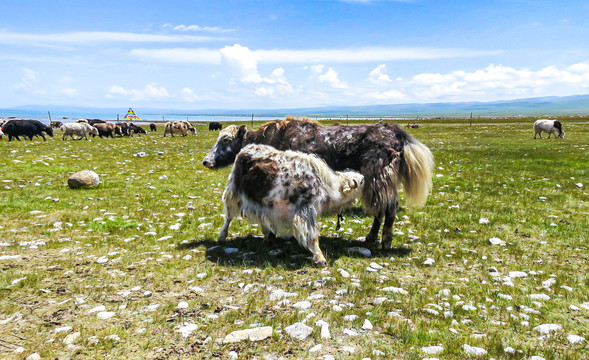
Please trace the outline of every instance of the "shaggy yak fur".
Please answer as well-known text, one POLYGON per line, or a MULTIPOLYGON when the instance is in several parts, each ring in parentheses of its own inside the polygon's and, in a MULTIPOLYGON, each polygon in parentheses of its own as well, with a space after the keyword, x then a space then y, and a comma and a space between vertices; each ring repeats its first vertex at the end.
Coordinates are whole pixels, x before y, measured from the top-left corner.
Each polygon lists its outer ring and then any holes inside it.
POLYGON ((224 241, 227 237, 229 225, 233 218, 240 216, 251 222, 260 224, 264 235, 270 238, 280 233, 291 233, 300 244, 312 253, 314 262, 319 265, 327 265, 326 260, 319 246, 319 226, 317 218, 323 214, 340 212, 361 195, 364 182, 363 176, 355 171, 334 172, 323 160, 313 155, 294 151, 280 151, 266 145, 247 145, 238 154, 223 195, 225 222, 219 236, 218 241, 224 241))
POLYGON ((305 119, 301 120, 286 119, 266 123, 257 130, 248 131, 245 125, 239 127, 232 125, 221 131, 217 141, 210 153, 203 159, 203 165, 210 169, 217 169, 231 165, 242 148, 249 144, 267 144, 279 150, 294 150, 317 155, 325 161, 335 171, 350 169, 360 172, 365 177, 365 185, 362 195, 362 204, 366 214, 374 216, 372 228, 365 239, 370 242, 377 241, 383 219, 382 247, 387 250, 391 247, 393 226, 398 204, 398 187, 402 184, 405 190, 408 205, 420 206, 424 204, 432 187, 433 157, 429 149, 395 124, 387 123, 366 124, 351 126, 322 126, 318 122, 305 119))

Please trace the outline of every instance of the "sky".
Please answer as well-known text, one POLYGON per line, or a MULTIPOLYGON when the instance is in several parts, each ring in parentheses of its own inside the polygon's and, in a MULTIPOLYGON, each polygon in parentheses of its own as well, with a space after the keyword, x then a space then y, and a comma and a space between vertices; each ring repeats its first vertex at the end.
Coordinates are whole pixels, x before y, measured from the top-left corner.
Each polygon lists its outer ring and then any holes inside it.
POLYGON ((542 0, 312 0, 274 1, 122 0, 1 0, 0 5, 0 109, 33 104, 104 108, 123 107, 189 110, 210 109, 280 109, 313 107, 508 100, 535 97, 589 94, 589 2, 569 0, 552 1, 542 0))

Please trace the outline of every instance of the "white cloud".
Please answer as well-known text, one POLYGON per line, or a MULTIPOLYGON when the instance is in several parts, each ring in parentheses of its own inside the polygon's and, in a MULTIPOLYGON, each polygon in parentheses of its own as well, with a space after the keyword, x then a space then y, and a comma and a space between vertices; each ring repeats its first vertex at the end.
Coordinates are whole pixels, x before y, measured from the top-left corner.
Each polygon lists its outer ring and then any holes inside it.
POLYGON ((187 87, 186 87, 182 89, 180 95, 182 100, 188 102, 193 102, 201 100, 199 96, 194 93, 193 90, 187 87))
POLYGON ((227 46, 220 50, 222 55, 229 65, 236 69, 240 74, 240 81, 247 83, 258 83, 264 81, 258 72, 257 64, 259 59, 257 55, 248 48, 237 44, 231 46, 227 46))
POLYGON ((327 85, 329 88, 338 89, 344 89, 348 87, 346 83, 341 81, 339 78, 339 73, 331 67, 324 72, 325 66, 323 65, 314 65, 310 67, 311 74, 311 78, 317 81, 318 83, 327 85))
POLYGON ((9 32, 0 32, 0 43, 21 45, 28 46, 47 46, 51 44, 80 44, 90 46, 100 43, 185 43, 204 42, 222 40, 226 40, 221 38, 208 36, 182 35, 140 34, 142 33, 116 32, 81 32, 42 34, 13 33, 9 32))
POLYGON ((362 48, 332 49, 311 49, 293 50, 285 49, 263 50, 254 50, 255 54, 259 57, 259 62, 264 63, 352 63, 394 61, 403 60, 423 60, 472 57, 487 55, 496 55, 500 53, 499 51, 483 51, 468 49, 449 49, 427 48, 418 47, 412 48, 380 47, 364 47, 362 48))
POLYGON ((198 49, 180 48, 174 48, 170 49, 134 49, 130 51, 130 55, 147 60, 159 61, 173 63, 200 63, 217 65, 221 63, 222 56, 219 50, 199 48, 198 49))
POLYGON ((22 75, 21 79, 19 83, 14 85, 13 87, 17 89, 23 89, 29 87, 32 83, 36 81, 37 77, 37 76, 36 72, 28 68, 24 67, 20 70, 22 71, 22 75))
POLYGON ((107 98, 116 98, 120 96, 126 97, 130 100, 136 101, 155 100, 159 100, 169 98, 171 97, 166 88, 162 87, 156 87, 155 84, 148 84, 142 89, 126 89, 120 86, 116 85, 111 86, 107 94, 107 98))
POLYGON ((178 31, 185 32, 190 31, 201 32, 205 32, 222 33, 231 32, 234 30, 229 29, 225 29, 218 27, 214 27, 206 26, 202 27, 198 25, 178 25, 172 27, 173 30, 178 31))
POLYGON ((374 69, 369 73, 369 77, 370 81, 376 85, 385 85, 392 82, 392 81, 386 72, 386 66, 385 64, 381 64, 374 69))

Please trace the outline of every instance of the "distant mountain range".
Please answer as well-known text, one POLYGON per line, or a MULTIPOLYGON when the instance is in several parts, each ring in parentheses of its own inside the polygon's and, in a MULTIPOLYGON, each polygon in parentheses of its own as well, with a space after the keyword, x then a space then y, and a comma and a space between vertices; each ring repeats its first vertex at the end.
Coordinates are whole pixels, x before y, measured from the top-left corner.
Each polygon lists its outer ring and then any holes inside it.
MULTIPOLYGON (((471 113, 475 116, 515 116, 520 115, 533 116, 556 115, 572 115, 589 114, 589 95, 577 95, 573 96, 559 97, 554 96, 489 102, 458 102, 397 104, 387 105, 341 106, 283 109, 251 109, 229 110, 220 109, 198 110, 187 110, 147 108, 135 109, 145 114, 198 115, 250 116, 252 114, 269 117, 274 116, 282 118, 286 115, 303 115, 311 117, 342 117, 349 116, 353 117, 366 116, 372 117, 385 116, 397 117, 436 116, 467 116, 471 113)), ((46 110, 50 107, 53 111, 104 112, 121 113, 120 107, 115 109, 61 106, 35 105, 28 105, 12 108, 19 110, 46 110)))

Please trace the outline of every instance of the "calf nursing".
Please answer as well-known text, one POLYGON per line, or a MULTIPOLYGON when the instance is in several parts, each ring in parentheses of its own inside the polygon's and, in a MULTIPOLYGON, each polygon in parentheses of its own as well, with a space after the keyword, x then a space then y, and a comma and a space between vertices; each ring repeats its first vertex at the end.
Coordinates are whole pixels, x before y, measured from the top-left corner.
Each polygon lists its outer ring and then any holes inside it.
POLYGON ((353 171, 336 172, 330 169, 324 161, 312 155, 291 151, 280 151, 266 145, 247 145, 237 156, 223 196, 225 219, 218 241, 224 241, 227 237, 229 225, 234 217, 241 216, 251 222, 259 224, 266 238, 275 234, 292 233, 299 244, 309 250, 313 255, 314 262, 319 265, 327 265, 326 260, 319 246, 319 234, 318 217, 329 212, 339 212, 361 195, 364 185, 364 178, 360 173, 353 171))
POLYGON ((356 170, 364 176, 366 185, 362 191, 362 206, 367 214, 374 216, 372 228, 366 238, 368 242, 377 241, 383 219, 382 246, 385 250, 391 247, 393 228, 398 202, 398 187, 403 184, 408 203, 417 206, 424 204, 432 187, 433 157, 429 149, 396 125, 388 123, 366 124, 351 126, 323 126, 312 120, 291 120, 287 119, 270 122, 255 130, 248 131, 245 125, 239 127, 232 125, 221 130, 217 141, 210 153, 203 160, 203 165, 210 169, 217 169, 231 165, 242 148, 249 144, 267 144, 279 150, 294 150, 314 154, 324 160, 331 169, 335 171, 349 169, 356 170))

